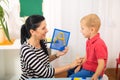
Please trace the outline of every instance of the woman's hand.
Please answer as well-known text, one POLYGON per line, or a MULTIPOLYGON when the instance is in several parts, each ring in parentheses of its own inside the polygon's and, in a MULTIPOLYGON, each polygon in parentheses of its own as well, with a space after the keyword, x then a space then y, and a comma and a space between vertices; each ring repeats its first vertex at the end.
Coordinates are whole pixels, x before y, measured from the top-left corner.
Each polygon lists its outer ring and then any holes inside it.
POLYGON ((56 54, 57 58, 58 57, 65 55, 68 51, 68 47, 64 47, 66 48, 62 51, 58 51, 56 54))
POLYGON ((82 65, 81 64, 81 60, 79 59, 77 59, 70 64, 70 69, 74 68, 74 67, 82 65))

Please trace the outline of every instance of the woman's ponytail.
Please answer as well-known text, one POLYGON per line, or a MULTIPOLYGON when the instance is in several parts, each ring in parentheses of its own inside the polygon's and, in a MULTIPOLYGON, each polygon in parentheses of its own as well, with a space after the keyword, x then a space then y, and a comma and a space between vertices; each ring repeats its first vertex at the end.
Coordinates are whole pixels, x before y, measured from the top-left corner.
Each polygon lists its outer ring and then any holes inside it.
POLYGON ((49 55, 48 52, 47 47, 45 43, 46 43, 45 40, 40 40, 40 44, 42 48, 47 55, 49 55))
POLYGON ((21 44, 23 44, 29 36, 28 32, 25 25, 26 24, 22 25, 21 30, 21 44))

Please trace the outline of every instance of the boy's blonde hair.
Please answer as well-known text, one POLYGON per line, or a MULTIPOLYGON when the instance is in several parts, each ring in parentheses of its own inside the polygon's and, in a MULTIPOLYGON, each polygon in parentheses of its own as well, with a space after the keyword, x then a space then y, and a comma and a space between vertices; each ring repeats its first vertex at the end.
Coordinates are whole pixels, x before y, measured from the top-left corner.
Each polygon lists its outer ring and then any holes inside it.
POLYGON ((101 23, 100 18, 95 14, 90 14, 86 16, 81 19, 80 23, 82 23, 84 21, 86 26, 89 27, 94 27, 96 30, 97 32, 99 30, 101 23))

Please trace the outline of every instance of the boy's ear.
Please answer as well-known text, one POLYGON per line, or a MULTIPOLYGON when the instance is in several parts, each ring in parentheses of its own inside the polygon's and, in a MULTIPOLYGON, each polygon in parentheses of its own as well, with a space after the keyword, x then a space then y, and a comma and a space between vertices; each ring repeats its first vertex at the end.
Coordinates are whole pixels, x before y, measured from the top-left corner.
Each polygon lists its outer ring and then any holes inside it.
POLYGON ((93 32, 95 32, 96 31, 94 27, 92 27, 91 30, 93 32))
POLYGON ((96 32, 95 28, 93 27, 92 26, 91 31, 92 33, 96 32))

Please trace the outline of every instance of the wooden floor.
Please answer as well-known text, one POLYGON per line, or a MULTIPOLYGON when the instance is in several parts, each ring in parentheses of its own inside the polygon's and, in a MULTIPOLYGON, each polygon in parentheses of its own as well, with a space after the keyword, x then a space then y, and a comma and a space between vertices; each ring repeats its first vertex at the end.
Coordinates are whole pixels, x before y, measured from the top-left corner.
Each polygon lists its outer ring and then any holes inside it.
MULTIPOLYGON (((108 68, 110 69, 106 69, 105 74, 108 76, 109 80, 120 80, 120 68, 119 69, 118 73, 119 75, 116 75, 115 68, 108 68)), ((65 78, 67 74, 67 72, 63 72, 63 73, 55 75, 56 78, 65 78)))
POLYGON ((109 78, 109 80, 120 80, 120 69, 119 67, 118 74, 119 75, 116 75, 116 71, 115 68, 110 68, 106 70, 105 73, 109 78))

